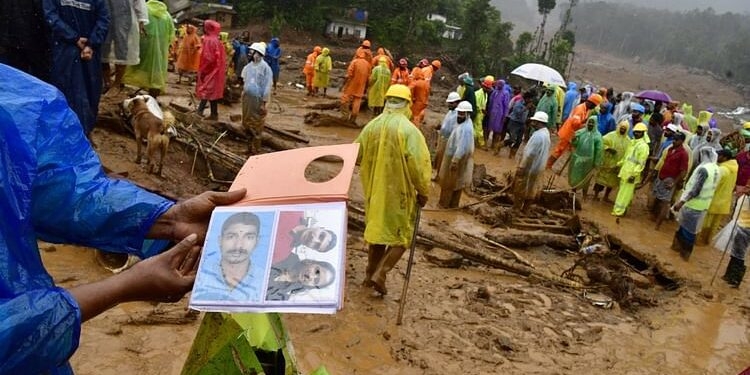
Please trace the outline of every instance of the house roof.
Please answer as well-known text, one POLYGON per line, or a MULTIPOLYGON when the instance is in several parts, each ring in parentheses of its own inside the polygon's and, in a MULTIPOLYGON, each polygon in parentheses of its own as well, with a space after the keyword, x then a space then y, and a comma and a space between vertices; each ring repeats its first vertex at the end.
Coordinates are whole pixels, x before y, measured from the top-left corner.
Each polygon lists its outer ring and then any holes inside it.
POLYGON ((333 23, 333 22, 337 23, 342 24, 357 26, 367 27, 367 23, 354 20, 345 19, 341 18, 327 18, 328 22, 333 23))

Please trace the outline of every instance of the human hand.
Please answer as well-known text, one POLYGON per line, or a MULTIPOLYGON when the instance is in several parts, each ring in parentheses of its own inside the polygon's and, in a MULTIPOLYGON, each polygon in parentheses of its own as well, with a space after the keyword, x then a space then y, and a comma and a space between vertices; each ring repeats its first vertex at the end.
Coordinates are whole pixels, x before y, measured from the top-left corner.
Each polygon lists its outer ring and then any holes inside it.
POLYGON ((635 178, 636 177, 632 176, 628 178, 627 181, 629 183, 633 183, 635 182, 635 178))
POLYGON ((246 194, 246 189, 242 189, 225 193, 208 191, 184 201, 177 203, 161 216, 157 220, 148 233, 147 237, 154 238, 170 239, 176 241, 186 237, 194 232, 198 236, 197 243, 202 244, 204 240, 211 214, 216 207, 231 204, 240 201, 246 194))
POLYGON ((141 36, 147 36, 146 30, 145 29, 145 25, 143 21, 139 21, 138 26, 139 28, 139 32, 141 36))
POLYGON ((685 202, 681 200, 680 201, 676 203, 673 207, 674 212, 675 211, 679 211, 683 206, 685 202))
POLYGON ((420 207, 424 207, 428 201, 428 197, 420 194, 417 194, 417 202, 420 207))
POLYGON ((93 57, 93 51, 89 46, 85 46, 83 50, 82 50, 80 54, 80 58, 84 61, 88 61, 92 59, 93 57))
POLYGON ((197 235, 192 233, 175 246, 163 253, 140 262, 121 274, 127 283, 125 294, 125 301, 143 301, 178 302, 185 294, 191 290, 196 277, 198 261, 200 257, 201 247, 196 245, 197 235))
POLYGON ((80 36, 76 42, 76 46, 77 45, 79 49, 83 51, 87 44, 88 40, 88 39, 80 36))

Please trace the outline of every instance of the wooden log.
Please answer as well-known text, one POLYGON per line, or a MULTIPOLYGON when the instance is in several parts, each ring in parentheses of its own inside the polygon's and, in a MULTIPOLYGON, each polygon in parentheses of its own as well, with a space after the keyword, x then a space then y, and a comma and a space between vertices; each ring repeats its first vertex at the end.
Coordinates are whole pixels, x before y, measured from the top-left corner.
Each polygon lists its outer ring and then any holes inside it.
POLYGON ((532 268, 536 267, 530 262, 523 257, 514 250, 504 245, 486 238, 484 237, 476 236, 467 232, 466 235, 470 237, 484 242, 490 245, 506 251, 513 255, 516 260, 521 263, 532 268))
POLYGON ((566 235, 550 233, 543 231, 531 231, 512 229, 504 229, 496 228, 488 231, 484 236, 491 240, 515 248, 523 248, 546 245, 556 249, 565 250, 577 250, 577 243, 572 235, 566 235))
POLYGON ((330 110, 339 109, 341 105, 338 101, 330 101, 332 102, 320 103, 306 106, 307 108, 319 110, 330 110))
POLYGON ((296 141, 307 144, 311 141, 306 137, 304 137, 299 135, 283 129, 277 128, 268 124, 264 127, 268 130, 278 134, 292 139, 296 141))
POLYGON ((310 112, 304 116, 304 123, 311 126, 316 127, 336 126, 343 127, 360 129, 361 127, 354 122, 344 119, 340 117, 323 114, 316 112, 310 112))

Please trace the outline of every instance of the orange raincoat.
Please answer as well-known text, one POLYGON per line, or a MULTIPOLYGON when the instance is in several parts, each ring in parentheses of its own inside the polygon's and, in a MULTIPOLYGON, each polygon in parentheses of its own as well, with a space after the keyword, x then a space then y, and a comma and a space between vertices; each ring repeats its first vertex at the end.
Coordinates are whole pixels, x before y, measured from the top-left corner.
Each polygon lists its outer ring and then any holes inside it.
POLYGON ((413 80, 410 86, 412 94, 412 105, 411 109, 413 117, 412 118, 412 122, 419 127, 424 119, 425 111, 428 103, 430 90, 429 83, 424 78, 422 71, 423 70, 417 69, 414 72, 413 80))
POLYGON ((313 89, 313 81, 315 70, 315 63, 317 58, 321 51, 321 47, 315 45, 313 52, 307 56, 305 64, 303 68, 303 72, 306 78, 306 86, 309 94, 313 89))
POLYGON ((408 68, 403 68, 397 67, 393 72, 391 79, 391 84, 400 84, 408 86, 410 85, 412 80, 408 68))
POLYGON ((387 65, 388 69, 392 72, 394 68, 394 64, 390 56, 388 56, 385 52, 384 48, 378 48, 377 53, 377 55, 373 57, 371 61, 371 65, 373 68, 377 66, 378 66, 379 59, 381 56, 386 58, 387 60, 387 65))
POLYGON ((179 44, 178 51, 178 55, 176 65, 178 72, 185 73, 185 72, 194 73, 198 71, 201 52, 200 53, 201 44, 201 40, 197 33, 197 28, 192 25, 187 25, 186 32, 179 44))
POLYGON ((347 70, 346 82, 341 99, 341 103, 342 107, 346 107, 351 101, 352 105, 351 116, 357 116, 361 102, 363 96, 368 83, 370 72, 370 62, 363 51, 358 51, 356 57, 350 64, 347 70))
POLYGON ((352 61, 355 61, 360 53, 361 51, 364 55, 364 58, 366 61, 369 67, 372 68, 372 64, 373 58, 372 51, 370 48, 366 48, 362 46, 361 46, 359 47, 358 47, 355 53, 354 57, 352 61))
POLYGON ((585 126, 585 122, 588 118, 589 110, 586 103, 582 103, 574 107, 566 121, 563 124, 558 132, 559 140, 552 154, 555 159, 559 158, 564 152, 570 149, 570 143, 574 136, 576 131, 585 126))

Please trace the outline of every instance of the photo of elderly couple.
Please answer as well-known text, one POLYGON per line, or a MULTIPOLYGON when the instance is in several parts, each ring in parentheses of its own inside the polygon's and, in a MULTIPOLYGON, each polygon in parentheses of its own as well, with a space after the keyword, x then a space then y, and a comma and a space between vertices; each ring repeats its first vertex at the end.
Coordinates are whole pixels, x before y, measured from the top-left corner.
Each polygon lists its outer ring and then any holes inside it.
MULTIPOLYGON (((243 311, 243 306, 258 307, 288 306, 292 305, 307 306, 338 304, 342 286, 346 220, 346 206, 342 203, 330 203, 289 206, 271 206, 229 207, 216 209, 212 216, 190 304, 197 309, 207 311, 214 307, 219 311, 243 311)), ((260 311, 257 307, 246 311, 260 311)))

